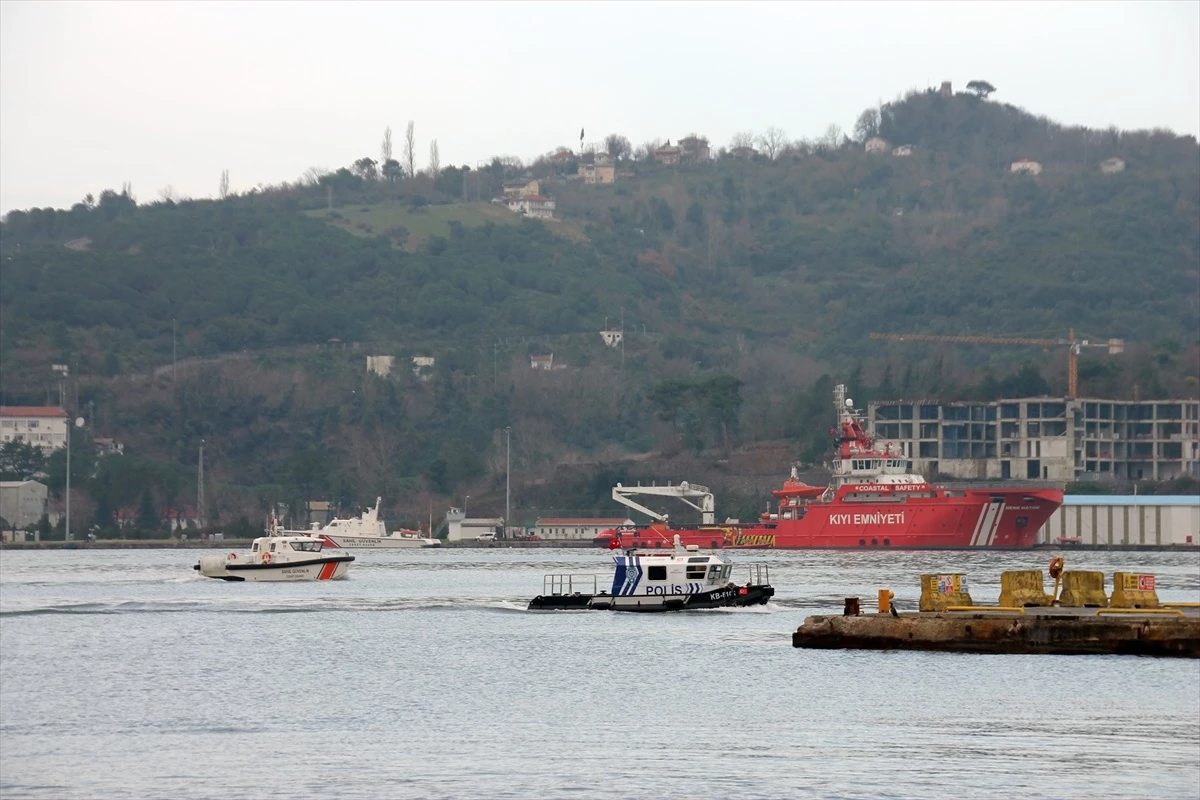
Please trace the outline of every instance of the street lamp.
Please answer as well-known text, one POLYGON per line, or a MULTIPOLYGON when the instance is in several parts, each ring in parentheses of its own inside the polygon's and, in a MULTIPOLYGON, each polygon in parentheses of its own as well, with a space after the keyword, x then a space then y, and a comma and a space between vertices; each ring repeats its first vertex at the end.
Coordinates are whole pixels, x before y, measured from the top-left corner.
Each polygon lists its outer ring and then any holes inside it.
POLYGON ((462 509, 465 520, 467 513, 467 502, 470 497, 468 493, 464 498, 463 509, 462 509))
POLYGON ((505 538, 507 538, 510 526, 510 484, 511 462, 511 427, 507 425, 505 429, 506 441, 506 511, 504 520, 505 534, 505 538))
MULTIPOLYGON (((69 542, 72 538, 71 531, 71 502, 70 481, 71 477, 70 460, 70 430, 72 426, 72 422, 69 418, 66 427, 66 497, 65 520, 64 539, 69 542)), ((82 428, 84 421, 83 417, 78 417, 73 422, 74 426, 82 428)))

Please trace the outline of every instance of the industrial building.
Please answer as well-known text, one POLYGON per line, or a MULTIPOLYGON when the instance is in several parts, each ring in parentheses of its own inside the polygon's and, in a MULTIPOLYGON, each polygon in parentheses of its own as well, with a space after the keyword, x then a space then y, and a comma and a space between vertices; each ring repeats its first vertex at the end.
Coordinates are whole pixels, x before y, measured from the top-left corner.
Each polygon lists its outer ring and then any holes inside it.
POLYGON ((1038 397, 981 402, 944 402, 932 400, 872 402, 868 407, 868 427, 880 443, 890 442, 913 461, 913 470, 930 478, 938 475, 962 479, 1021 479, 1069 482, 1093 480, 1169 480, 1185 476, 1200 477, 1200 400, 1152 400, 1124 401, 1103 399, 1038 397))
POLYGON ((1200 496, 1117 496, 1067 495, 1063 503, 1038 532, 1037 544, 1077 544, 1091 546, 1139 547, 1200 547, 1200 496))

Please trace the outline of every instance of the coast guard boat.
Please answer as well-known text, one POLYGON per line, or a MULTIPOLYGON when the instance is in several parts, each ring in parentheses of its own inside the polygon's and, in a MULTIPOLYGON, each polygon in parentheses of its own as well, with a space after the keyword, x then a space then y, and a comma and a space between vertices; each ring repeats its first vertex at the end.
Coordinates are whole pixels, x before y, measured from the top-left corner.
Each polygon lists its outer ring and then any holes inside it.
POLYGON ((193 568, 203 576, 230 581, 264 581, 269 582, 331 580, 348 578, 349 563, 355 560, 354 556, 343 553, 326 553, 322 539, 312 536, 279 531, 275 526, 273 517, 269 535, 255 539, 248 554, 229 553, 225 555, 202 556, 193 568))
POLYGON ((795 467, 781 488, 772 492, 777 503, 756 522, 715 524, 714 497, 707 487, 685 483, 676 486, 614 487, 612 498, 657 520, 648 526, 601 532, 593 541, 602 546, 669 547, 673 537, 681 537, 684 543, 714 548, 963 548, 1032 548, 1038 531, 1063 502, 1062 489, 996 485, 958 489, 928 483, 924 477, 912 472, 909 457, 889 444, 879 446, 866 431, 864 415, 855 411, 843 384, 833 390, 839 425, 832 433, 836 440, 832 480, 827 487, 808 485, 799 480, 795 467), (700 526, 671 526, 666 516, 628 499, 635 494, 675 497, 702 512, 700 526))
POLYGON ((422 537, 418 531, 403 529, 391 533, 387 533, 385 523, 379 516, 381 498, 377 497, 375 507, 364 510, 359 517, 344 519, 335 518, 322 527, 315 525, 309 534, 320 537, 329 548, 424 548, 441 546, 441 541, 434 538, 422 537))
POLYGON ((759 605, 767 603, 774 593, 766 564, 750 564, 747 583, 738 585, 732 580, 733 564, 719 555, 700 553, 697 545, 684 545, 676 535, 673 550, 659 552, 630 549, 614 557, 615 570, 610 591, 596 591, 597 575, 554 574, 545 576, 543 594, 532 599, 527 607, 531 610, 602 610, 647 612, 759 605))

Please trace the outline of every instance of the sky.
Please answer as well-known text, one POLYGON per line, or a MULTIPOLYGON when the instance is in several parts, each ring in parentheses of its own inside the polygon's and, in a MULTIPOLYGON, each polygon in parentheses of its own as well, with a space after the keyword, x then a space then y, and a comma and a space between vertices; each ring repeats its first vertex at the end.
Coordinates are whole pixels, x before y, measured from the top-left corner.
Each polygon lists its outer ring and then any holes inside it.
POLYGON ((528 160, 561 146, 578 147, 580 127, 589 143, 619 132, 634 144, 698 133, 723 146, 736 134, 780 127, 791 139, 820 137, 832 123, 849 132, 861 110, 949 79, 957 91, 976 78, 996 86, 994 98, 1069 125, 1131 129, 1165 127, 1181 134, 1200 135, 1200 2, 833 2, 466 2, 133 2, 0 1, 0 212, 29 207, 68 207, 88 194, 129 183, 138 202, 157 201, 167 189, 176 197, 213 197, 226 168, 234 191, 295 180, 311 167, 338 168, 366 155, 378 160, 384 129, 391 126, 397 153, 408 121, 414 121, 419 166, 427 164, 430 140, 437 139, 441 164, 475 165, 498 154, 528 160))

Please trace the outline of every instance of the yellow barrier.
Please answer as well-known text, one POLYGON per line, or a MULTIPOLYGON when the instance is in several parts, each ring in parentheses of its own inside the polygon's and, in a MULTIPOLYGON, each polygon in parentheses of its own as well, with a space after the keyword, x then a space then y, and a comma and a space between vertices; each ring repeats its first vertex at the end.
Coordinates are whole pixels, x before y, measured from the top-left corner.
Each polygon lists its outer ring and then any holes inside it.
POLYGON ((1010 612, 1022 615, 1026 614, 1025 609, 1021 607, 999 606, 949 606, 942 610, 945 612, 971 612, 975 611, 998 612, 1010 612))
POLYGON ((877 607, 878 613, 883 614, 889 613, 891 606, 891 602, 894 598, 894 593, 886 589, 878 589, 877 607))
POLYGON ((921 595, 918 609, 923 612, 932 611, 940 611, 949 606, 969 606, 974 603, 968 591, 967 581, 963 574, 921 574, 921 595))
POLYGON ((999 605, 1005 607, 1048 606, 1052 604, 1053 598, 1044 592, 1043 583, 1043 572, 1039 570, 1003 571, 1001 577, 1001 590, 999 598, 999 605))
POLYGON ((1114 574, 1113 589, 1109 605, 1114 608, 1158 608, 1160 605, 1155 587, 1155 577, 1151 574, 1128 573, 1118 572, 1114 574))
POLYGON ((1108 606, 1108 600, 1104 586, 1104 573, 1099 571, 1067 571, 1062 573, 1063 588, 1059 604, 1064 607, 1083 607, 1090 606, 1103 608, 1108 606))
POLYGON ((1095 615, 1123 614, 1146 615, 1171 615, 1179 617, 1185 617, 1184 612, 1178 609, 1156 608, 1108 608, 1106 609, 1098 609, 1095 615))
POLYGON ((1160 604, 1162 608, 1200 608, 1200 603, 1192 602, 1168 602, 1160 604))

